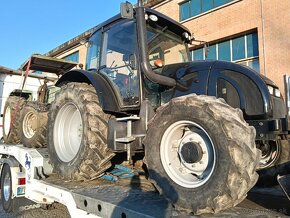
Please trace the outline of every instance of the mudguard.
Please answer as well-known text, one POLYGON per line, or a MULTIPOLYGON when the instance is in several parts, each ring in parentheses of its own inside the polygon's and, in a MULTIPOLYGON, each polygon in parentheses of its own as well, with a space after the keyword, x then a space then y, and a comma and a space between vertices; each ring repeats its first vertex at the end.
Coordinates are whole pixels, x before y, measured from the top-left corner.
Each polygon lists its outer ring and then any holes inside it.
POLYGON ((100 73, 98 73, 95 71, 88 71, 78 69, 74 70, 73 70, 66 73, 57 81, 55 85, 60 86, 70 82, 82 82, 90 84, 94 87, 98 96, 100 103, 101 106, 104 111, 121 112, 120 104, 119 104, 117 96, 113 88, 112 84, 105 76, 100 73))

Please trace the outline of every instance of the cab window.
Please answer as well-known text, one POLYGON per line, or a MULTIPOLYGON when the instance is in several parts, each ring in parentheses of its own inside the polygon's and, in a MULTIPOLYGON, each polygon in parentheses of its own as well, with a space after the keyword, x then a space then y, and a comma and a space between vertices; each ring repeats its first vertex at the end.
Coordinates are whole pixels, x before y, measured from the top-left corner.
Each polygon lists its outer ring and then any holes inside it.
POLYGON ((139 104, 139 80, 137 72, 136 56, 137 42, 136 25, 134 20, 126 20, 114 24, 104 31, 101 64, 101 72, 105 74, 112 82, 116 92, 119 96, 120 101, 123 106, 130 106, 139 104))
POLYGON ((86 68, 87 70, 92 69, 98 69, 99 67, 100 48, 101 46, 101 31, 96 31, 91 37, 88 42, 88 50, 87 55, 86 68))

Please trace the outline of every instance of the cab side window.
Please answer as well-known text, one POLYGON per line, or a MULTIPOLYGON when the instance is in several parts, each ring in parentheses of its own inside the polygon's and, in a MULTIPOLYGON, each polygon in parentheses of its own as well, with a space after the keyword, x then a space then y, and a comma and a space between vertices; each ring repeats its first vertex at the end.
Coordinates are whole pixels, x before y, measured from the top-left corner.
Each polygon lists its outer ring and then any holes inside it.
POLYGON ((88 49, 86 65, 86 69, 98 69, 99 67, 100 54, 101 42, 101 31, 98 31, 93 34, 88 43, 88 49))

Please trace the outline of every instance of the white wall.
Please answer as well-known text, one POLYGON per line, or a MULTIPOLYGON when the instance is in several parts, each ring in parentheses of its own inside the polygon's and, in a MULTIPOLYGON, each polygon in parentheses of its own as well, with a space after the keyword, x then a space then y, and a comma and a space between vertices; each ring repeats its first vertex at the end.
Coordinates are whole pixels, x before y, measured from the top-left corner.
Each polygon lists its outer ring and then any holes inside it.
MULTIPOLYGON (((21 89, 22 80, 22 76, 12 75, 6 75, 0 74, 0 107, 1 111, 0 124, 1 128, 0 129, 0 138, 2 138, 3 134, 2 129, 3 119, 3 115, 5 103, 11 92, 16 89, 21 89)), ((28 77, 26 81, 26 86, 25 84, 24 90, 28 90, 32 92, 33 96, 33 100, 37 100, 37 93, 39 86, 43 83, 40 79, 34 78, 30 78, 28 77)))

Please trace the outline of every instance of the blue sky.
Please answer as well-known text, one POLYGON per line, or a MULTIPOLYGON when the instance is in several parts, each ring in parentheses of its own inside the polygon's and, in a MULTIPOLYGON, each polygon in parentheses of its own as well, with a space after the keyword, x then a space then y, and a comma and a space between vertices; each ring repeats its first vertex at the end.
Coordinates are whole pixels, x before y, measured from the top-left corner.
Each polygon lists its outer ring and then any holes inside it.
MULTIPOLYGON (((26 61, 31 54, 36 53, 43 54, 63 43, 87 30, 118 13, 120 9, 120 3, 126 0, 86 0, 84 1, 76 0, 4 0, 1 2, 0 25, 0 65, 11 68, 16 69, 25 61, 26 61)), ((138 0, 130 0, 134 5, 138 0)))

